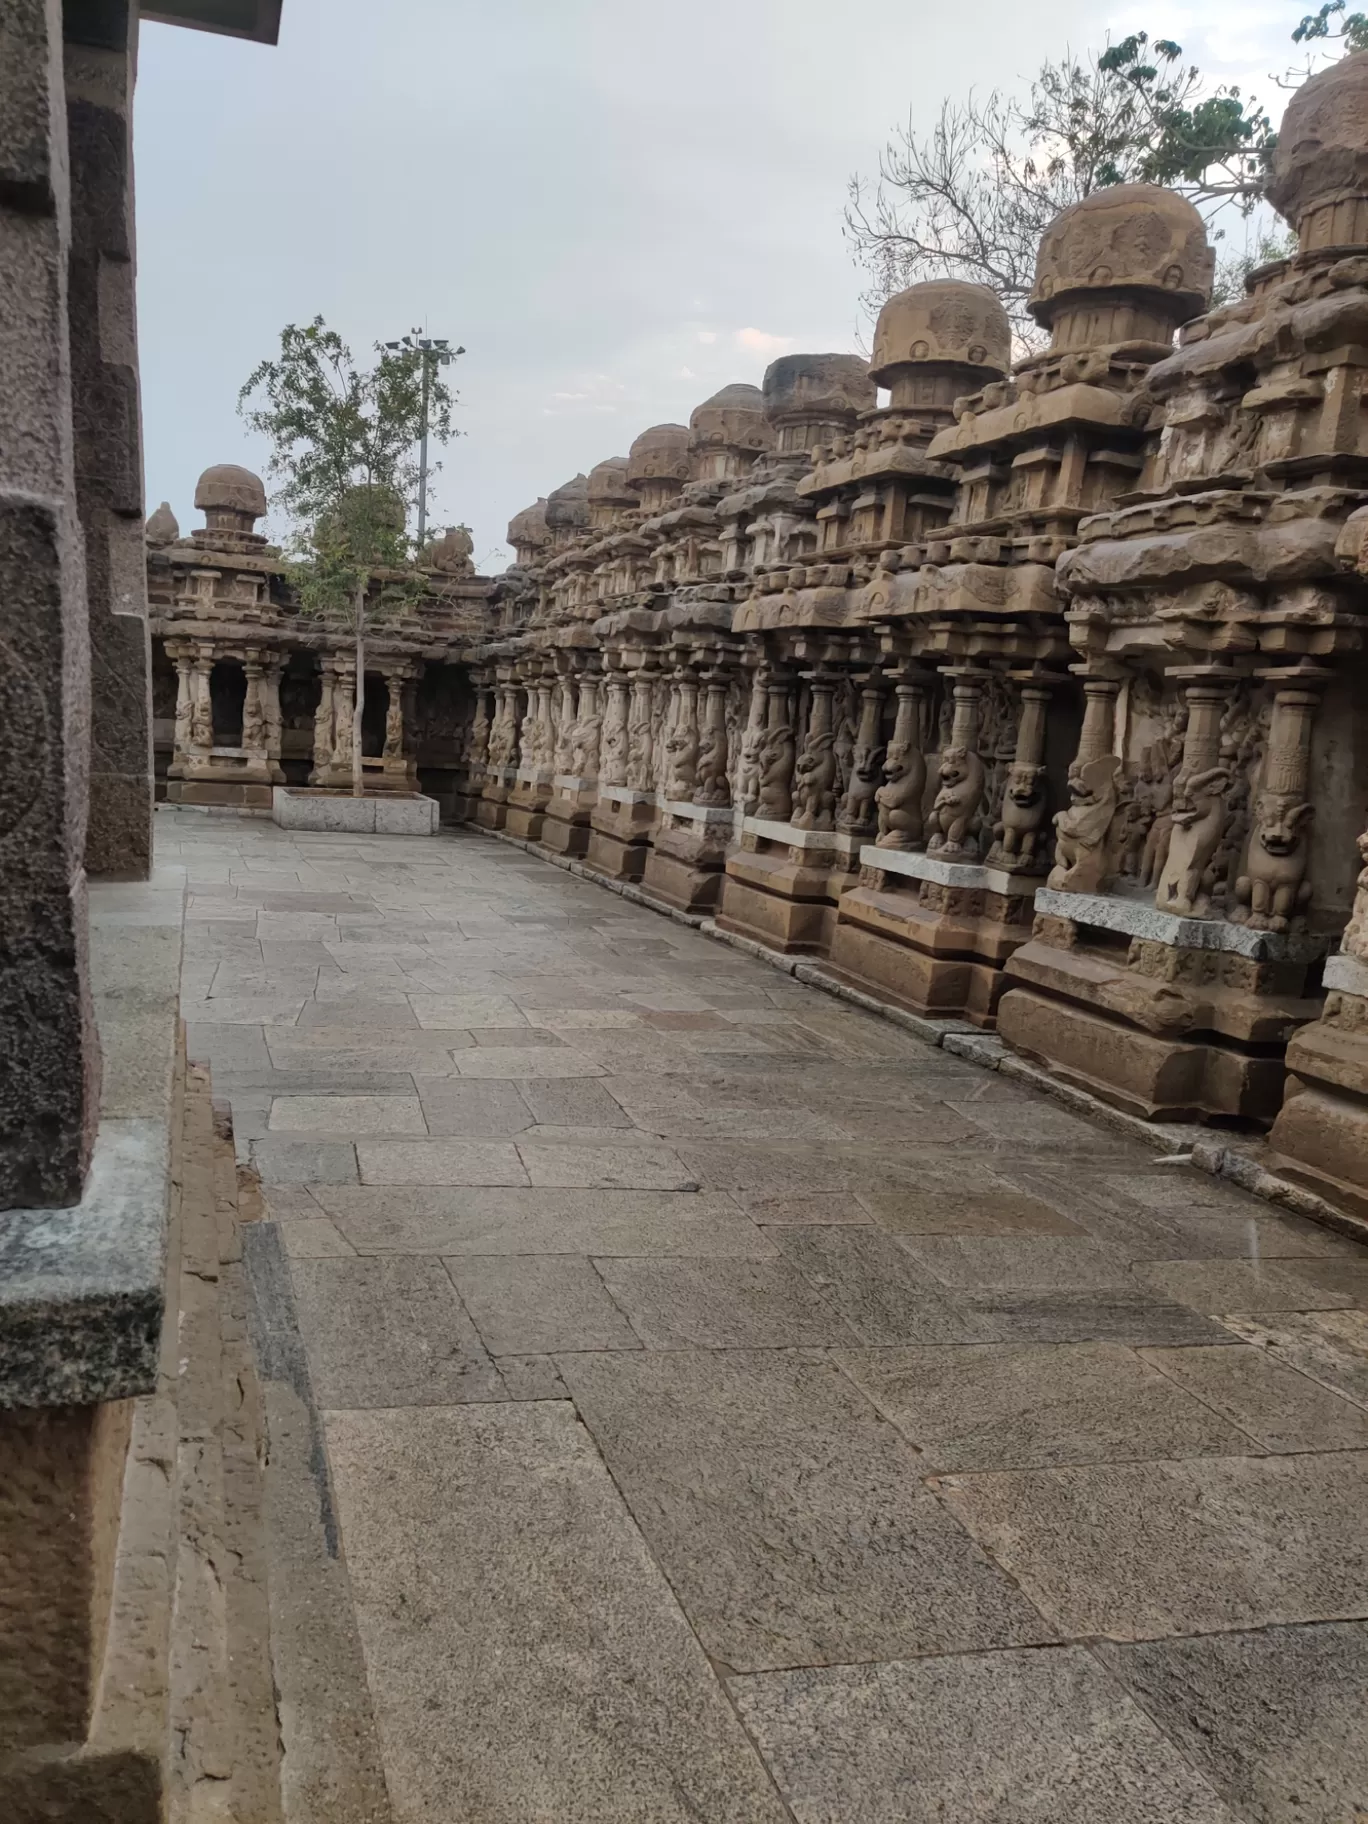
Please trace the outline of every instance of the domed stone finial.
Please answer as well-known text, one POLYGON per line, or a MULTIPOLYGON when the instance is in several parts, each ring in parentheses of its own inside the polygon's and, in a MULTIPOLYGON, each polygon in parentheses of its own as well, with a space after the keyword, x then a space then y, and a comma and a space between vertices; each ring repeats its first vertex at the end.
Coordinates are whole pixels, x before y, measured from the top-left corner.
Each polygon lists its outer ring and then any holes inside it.
POLYGON ((1297 232, 1301 253, 1368 246, 1368 52, 1358 52, 1341 59, 1308 79, 1291 97, 1279 128, 1269 200, 1297 232))
POLYGON ((763 388, 767 417, 776 430, 780 454, 806 454, 834 432, 852 428, 859 414, 876 406, 876 390, 867 365, 858 355, 824 353, 783 355, 770 365, 764 377, 763 388))
POLYGON ((608 459, 596 465, 589 473, 587 481, 587 497, 590 526, 596 528, 608 528, 618 517, 638 506, 637 495, 628 484, 628 457, 622 456, 608 459))
POLYGON ((178 521, 168 502, 163 501, 147 520, 145 527, 145 538, 148 546, 154 548, 163 547, 179 541, 180 531, 178 521))
POLYGON ((545 500, 545 524, 558 543, 565 543, 575 532, 587 528, 589 523, 587 477, 582 472, 551 492, 545 500))
POLYGON ((633 442, 629 451, 627 476, 628 484, 639 495, 642 508, 648 512, 660 512, 680 491, 689 474, 690 431, 678 423, 666 423, 647 428, 633 442))
POLYGON ((543 497, 513 517, 507 528, 507 541, 515 550, 515 564, 521 567, 536 562, 549 542, 550 536, 546 518, 547 500, 543 497))
POLYGON ((1201 215, 1189 201, 1158 185, 1126 184, 1102 188, 1062 212, 1045 233, 1038 254, 1035 283, 1027 306, 1038 322, 1053 331, 1056 345, 1072 346, 1143 338, 1169 342, 1176 327, 1207 309, 1215 262, 1201 215))
POLYGON ((1011 328, 1000 298, 986 287, 955 280, 934 280, 912 286, 887 300, 880 311, 874 338, 870 380, 890 390, 894 407, 919 403, 927 368, 955 368, 958 392, 970 392, 1005 375, 1011 360, 1011 328))
POLYGON ((742 382, 725 386, 693 410, 689 419, 693 479, 738 479, 759 455, 773 445, 774 434, 765 414, 764 396, 759 388, 742 382))
POLYGON ((210 467, 199 477, 194 498, 195 507, 205 513, 205 526, 191 535, 195 543, 211 548, 244 551, 265 547, 265 539, 254 531, 255 522, 267 513, 267 501, 263 483, 257 475, 237 465, 222 464, 210 467))

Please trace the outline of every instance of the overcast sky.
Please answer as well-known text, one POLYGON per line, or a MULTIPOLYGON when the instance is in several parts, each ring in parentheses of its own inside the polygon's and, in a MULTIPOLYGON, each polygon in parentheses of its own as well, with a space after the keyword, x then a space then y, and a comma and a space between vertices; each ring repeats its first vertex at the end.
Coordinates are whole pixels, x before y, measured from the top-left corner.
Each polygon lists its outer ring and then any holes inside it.
POLYGON ((944 95, 1026 82, 1041 59, 1141 24, 1177 39, 1204 69, 1274 95, 1266 74, 1287 64, 1297 0, 1201 0, 1105 10, 1073 0, 986 0, 835 6, 828 0, 690 0, 672 8, 631 0, 286 0, 280 46, 268 48, 153 24, 143 25, 136 120, 143 403, 149 509, 168 498, 188 533, 196 475, 214 461, 262 467, 265 455, 236 416, 237 389, 286 324, 321 314, 361 352, 418 324, 468 349, 454 371, 460 430, 435 485, 433 521, 470 523, 481 568, 502 568, 510 515, 574 474, 625 450, 647 424, 677 419, 729 381, 757 382, 777 352, 854 348, 869 335, 840 221, 849 175, 875 169, 881 144, 901 119, 928 126, 944 95))

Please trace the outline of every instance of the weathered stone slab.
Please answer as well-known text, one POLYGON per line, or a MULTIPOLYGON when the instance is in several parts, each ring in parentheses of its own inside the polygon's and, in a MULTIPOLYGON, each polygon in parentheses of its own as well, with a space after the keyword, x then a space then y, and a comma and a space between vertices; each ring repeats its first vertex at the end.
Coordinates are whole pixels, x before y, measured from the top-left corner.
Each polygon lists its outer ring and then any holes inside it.
POLYGON ((1208 1636, 1201 1639, 1100 1648, 1104 1660, 1200 1773, 1252 1824, 1358 1824, 1368 1793, 1368 1625, 1359 1622, 1208 1636))
POLYGON ((743 1719, 771 1765, 799 1824, 858 1819, 863 1824, 1037 1824, 1223 1824, 1235 1824, 1235 1817, 1136 1704, 1116 1688, 1085 1649, 1064 1648, 737 1677, 729 1684, 743 1719))
POLYGON ((520 1186, 531 1182, 514 1144, 489 1140, 431 1139, 423 1140, 372 1140, 357 1143, 361 1182, 372 1185, 469 1186, 520 1186))
POLYGON ((1268 1350, 1272 1355, 1334 1391, 1368 1408, 1368 1314, 1355 1310, 1280 1315, 1275 1318, 1226 1318, 1224 1328, 1268 1350))
POLYGON ((944 1500, 1040 1609, 1069 1636, 1100 1635, 1123 1640, 1368 1616, 1368 1539, 1362 1521, 1368 1494, 1368 1452, 1319 1455, 1220 1458, 942 1478, 937 1484, 944 1500))
POLYGON ((1134 1270, 1137 1279, 1160 1295, 1208 1313, 1327 1309, 1349 1306, 1356 1302, 1351 1293, 1328 1290, 1315 1284, 1310 1277, 1279 1261, 1233 1260, 1186 1260, 1138 1263, 1134 1270))
POLYGON ((783 1809, 602 1464, 567 1402, 478 1409, 331 1414, 328 1437, 363 1645, 396 1811, 426 1824, 526 1824, 530 1818, 603 1820, 603 1824, 782 1824, 783 1809))
POLYGON ((774 1237, 785 1259, 816 1287, 862 1341, 872 1344, 971 1342, 981 1334, 936 1281, 889 1236, 871 1226, 802 1226, 778 1228, 774 1237))
POLYGON ((641 1260, 604 1259, 599 1267, 609 1291, 648 1348, 656 1350, 747 1348, 780 1348, 850 1343, 856 1335, 832 1305, 787 1262, 776 1260, 641 1260))
POLYGON ((440 1262, 431 1259, 294 1259, 290 1269, 301 1330, 320 1407, 380 1407, 440 1404, 504 1398, 499 1377, 440 1262))
POLYGON ((1257 1348, 1206 1347, 1147 1351, 1146 1359, 1270 1452, 1287 1452, 1368 1449, 1368 1412, 1282 1364, 1267 1351, 1257 1348))
POLYGON ((561 1375, 709 1654, 739 1671, 1045 1641, 1058 1637, 920 1485, 915 1454, 832 1364, 804 1353, 713 1353, 560 1356, 561 1375))
POLYGON ((502 1255, 452 1259, 449 1272, 486 1346, 495 1357, 541 1355, 562 1351, 641 1348, 638 1338, 605 1289, 604 1284, 588 1259, 570 1254, 531 1258, 502 1255))
POLYGON ((325 1095, 288 1095, 276 1097, 271 1103, 269 1125, 273 1131, 318 1134, 336 1133, 350 1135, 378 1134, 427 1135, 422 1106, 415 1096, 325 1095))
MULTIPOLYGON (((1132 1350, 1111 1343, 998 1345, 951 1348, 921 1347, 840 1352, 837 1360, 920 1452, 923 1473, 1019 1468, 1153 1457, 1236 1454, 1253 1449, 1247 1436, 1165 1378, 1132 1350)), ((1215 1349, 1188 1353, 1237 1356, 1242 1351, 1215 1349)), ((1183 1351, 1155 1352, 1156 1360, 1183 1351)))
POLYGON ((635 1256, 774 1257, 778 1250, 728 1197, 715 1194, 680 1195, 674 1193, 532 1189, 378 1188, 317 1185, 317 1200, 360 1253, 493 1254, 525 1255, 568 1253, 635 1256))

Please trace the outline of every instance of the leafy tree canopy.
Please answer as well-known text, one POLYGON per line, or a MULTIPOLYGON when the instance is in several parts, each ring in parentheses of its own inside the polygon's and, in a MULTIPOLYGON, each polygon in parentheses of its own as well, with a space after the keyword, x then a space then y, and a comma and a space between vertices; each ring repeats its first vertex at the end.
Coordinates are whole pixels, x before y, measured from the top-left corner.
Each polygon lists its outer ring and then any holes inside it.
MULTIPOLYGON (((875 181, 850 180, 846 235, 872 281, 865 302, 873 308, 894 292, 920 280, 952 276, 987 285, 1001 296, 1021 345, 1038 347, 1042 335, 1026 312, 1040 239, 1058 212, 1101 187, 1130 181, 1168 184, 1188 195, 1210 218, 1229 208, 1246 217, 1259 207, 1270 174, 1277 133, 1264 106, 1232 84, 1210 87, 1176 42, 1137 31, 1098 52, 1043 63, 1025 97, 1002 92, 945 102, 929 133, 919 133, 910 121, 885 145, 875 181)), ((1291 33, 1298 45, 1332 40, 1350 50, 1368 48, 1368 15, 1344 15, 1345 0, 1329 0, 1291 33)), ((1286 236, 1265 230, 1218 268, 1218 297, 1237 293, 1247 269, 1287 251, 1286 236)))

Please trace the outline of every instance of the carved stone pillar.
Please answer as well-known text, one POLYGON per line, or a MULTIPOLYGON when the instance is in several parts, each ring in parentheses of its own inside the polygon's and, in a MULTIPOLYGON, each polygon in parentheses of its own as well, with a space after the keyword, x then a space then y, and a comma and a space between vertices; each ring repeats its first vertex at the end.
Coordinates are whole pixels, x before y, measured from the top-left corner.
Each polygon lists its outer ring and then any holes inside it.
POLYGON ((662 794, 668 802, 691 802, 696 781, 699 748, 698 711, 698 680, 690 669, 681 666, 672 683, 672 717, 665 743, 666 763, 662 794))
POLYGON ((796 829, 833 830, 835 825, 837 763, 834 749, 833 702, 837 679, 834 674, 816 673, 811 676, 811 705, 803 750, 795 765, 792 822, 796 829))
POLYGON ((753 676, 746 728, 743 735, 737 775, 736 801, 745 816, 753 813, 757 802, 761 757, 767 733, 768 674, 764 666, 757 666, 753 676))
POLYGON ((1082 679, 1084 694, 1084 717, 1075 766, 1080 767, 1113 752, 1116 702, 1121 688, 1121 679, 1113 676, 1085 674, 1082 679))
POLYGON ((406 722, 405 715, 405 695, 407 681, 402 673, 389 670, 384 673, 387 695, 386 723, 382 757, 387 762, 403 761, 405 753, 406 722))
POLYGON ((875 796, 882 767, 884 750, 881 738, 884 692, 881 681, 871 678, 862 689, 860 718, 851 767, 850 783, 837 811, 836 828, 852 835, 874 834, 877 829, 877 810, 875 796))
POLYGON ((653 782, 653 751, 652 718, 654 689, 659 673, 644 666, 635 671, 632 682, 628 735, 627 784, 635 791, 651 791, 653 782))
POLYGON ((1264 764, 1244 866, 1235 884, 1235 905, 1228 910, 1231 921, 1278 932, 1305 926, 1305 912, 1312 896, 1312 883, 1306 878, 1314 806, 1308 798, 1313 727, 1323 685, 1333 674, 1315 667, 1302 666, 1292 670, 1264 671, 1256 674, 1274 685, 1274 700, 1264 764))
POLYGON ((619 787, 627 784, 629 705, 631 686, 625 674, 619 669, 614 669, 608 674, 605 686, 606 700, 602 733, 599 776, 601 786, 619 787))
POLYGON ((1173 825, 1168 856, 1155 894, 1156 908, 1184 916, 1203 917, 1210 913, 1213 882, 1211 868, 1226 825, 1225 796, 1233 781, 1233 769, 1223 761, 1221 750, 1221 722, 1236 680, 1226 667, 1199 667, 1171 673, 1185 683, 1188 713, 1182 764, 1174 786, 1173 825))
POLYGON ((192 704, 192 660, 183 652, 178 652, 174 658, 177 674, 177 695, 172 759, 168 767, 168 778, 183 777, 185 761, 191 744, 192 704))
POLYGON ((875 796, 878 818, 878 834, 875 847, 913 852, 924 847, 925 836, 924 802, 927 776, 926 758, 923 749, 926 705, 935 680, 931 673, 902 673, 896 684, 896 708, 894 732, 887 747, 883 770, 883 782, 875 796))
POLYGON ((333 771, 350 779, 353 765, 353 720, 355 704, 355 669, 344 661, 338 661, 334 689, 334 713, 333 746, 329 764, 333 771))
POLYGON ((562 776, 571 773, 571 760, 575 726, 578 719, 577 682, 573 675, 568 674, 558 679, 553 696, 553 717, 555 733, 552 765, 555 773, 562 776))
POLYGON ((1121 796, 1122 762, 1114 752, 1116 704, 1122 681, 1118 675, 1082 671, 1084 716, 1077 754, 1069 769, 1070 805, 1055 816, 1055 862, 1046 882, 1052 890, 1093 894, 1104 890, 1114 875, 1116 864, 1110 834, 1121 796))
POLYGON ((765 739, 761 751, 757 795, 757 817, 769 821, 788 823, 792 813, 792 779, 796 756, 796 737, 791 706, 790 676, 776 669, 770 672, 767 683, 767 714, 765 739))
POLYGON ((258 655, 249 654, 244 661, 245 687, 241 744, 244 752, 265 766, 267 762, 267 727, 262 696, 263 666, 258 655))
POLYGON ((578 778, 597 781, 603 717, 599 705, 599 677, 594 671, 587 671, 580 684, 576 718, 572 729, 570 771, 578 778))
POLYGON ((213 746, 213 720, 210 676, 214 660, 212 647, 202 646, 197 649, 191 668, 190 745, 198 757, 206 757, 213 746))
POLYGON ((953 690, 954 712, 950 742, 939 758, 939 788, 932 805, 928 851, 946 861, 975 863, 981 855, 977 839, 986 784, 986 769, 978 748, 984 679, 980 673, 964 672, 956 675, 953 690))
POLYGON ((1044 764, 1048 709, 1053 687, 1036 679, 1020 683, 1020 711, 1015 748, 992 845, 987 858, 988 865, 1020 873, 1044 873, 1046 862, 1046 823, 1049 808, 1046 769, 1044 764))
POLYGON ((714 668, 705 674, 706 703, 693 799, 694 803, 704 807, 723 808, 730 804, 730 791, 728 781, 728 737, 726 723, 726 709, 729 686, 729 672, 723 668, 714 668))
POLYGON ((322 783, 331 763, 335 740, 334 718, 335 714, 336 668, 332 660, 325 658, 320 661, 320 698, 315 712, 313 750, 313 770, 310 777, 313 783, 322 783))
POLYGON ((282 763, 282 742, 283 730, 280 700, 280 684, 285 661, 279 656, 268 656, 264 662, 261 686, 261 699, 266 728, 266 748, 268 768, 272 783, 283 783, 285 778, 282 763))

